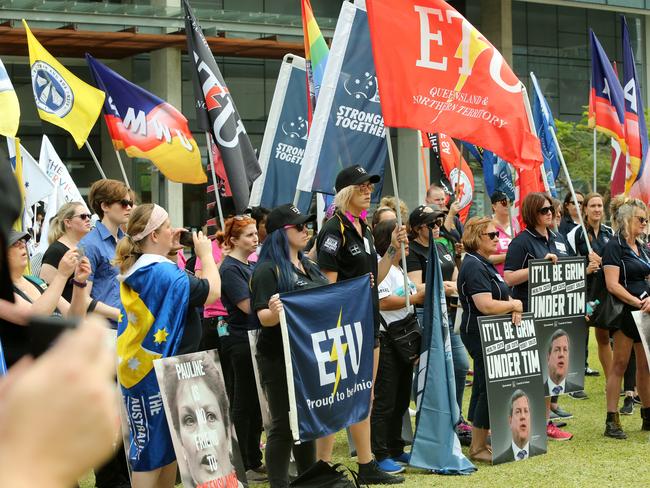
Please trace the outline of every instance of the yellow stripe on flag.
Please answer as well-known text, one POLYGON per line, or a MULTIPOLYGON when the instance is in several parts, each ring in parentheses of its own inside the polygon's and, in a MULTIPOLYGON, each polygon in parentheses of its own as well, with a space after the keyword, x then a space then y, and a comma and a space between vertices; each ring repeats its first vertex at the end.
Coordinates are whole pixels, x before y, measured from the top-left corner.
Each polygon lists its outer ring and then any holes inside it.
POLYGON ((32 86, 37 107, 40 118, 58 126, 66 130, 71 134, 79 149, 84 144, 100 113, 105 96, 104 92, 84 82, 75 76, 53 57, 38 41, 31 32, 25 20, 22 21, 27 33, 31 70, 32 86))
POLYGON ((15 137, 18 131, 20 115, 20 107, 16 93, 6 70, 0 59, 0 114, 3 114, 0 118, 0 135, 8 137, 15 137))

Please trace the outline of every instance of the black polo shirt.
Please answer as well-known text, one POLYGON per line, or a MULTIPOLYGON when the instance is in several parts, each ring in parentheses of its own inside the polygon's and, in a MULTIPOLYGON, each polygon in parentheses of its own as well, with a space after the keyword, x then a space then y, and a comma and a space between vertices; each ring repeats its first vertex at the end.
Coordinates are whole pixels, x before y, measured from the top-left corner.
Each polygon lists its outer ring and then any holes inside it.
POLYGON ((625 287, 627 291, 638 298, 645 292, 650 292, 646 278, 650 273, 650 258, 647 251, 641 242, 637 242, 637 246, 640 254, 638 255, 632 250, 624 238, 618 232, 607 244, 604 251, 602 263, 603 267, 608 266, 614 266, 619 268, 619 283, 625 287))
MULTIPOLYGON (((593 251, 598 255, 602 257, 604 252, 605 247, 614 234, 613 229, 601 223, 597 237, 591 228, 586 231, 593 251)), ((577 226, 568 234, 567 239, 577 255, 588 257, 589 254, 584 233, 581 226, 577 226)), ((602 283, 602 266, 598 270, 591 274, 587 275, 587 279, 588 297, 592 296, 594 283, 602 283)))
POLYGON ((468 334, 478 334, 478 317, 483 315, 476 306, 473 299, 474 295, 482 293, 490 293, 493 299, 507 301, 510 296, 510 290, 497 270, 486 258, 477 253, 467 253, 462 262, 457 282, 459 297, 463 312, 461 324, 461 332, 468 334))
MULTIPOLYGON (((274 262, 264 261, 257 264, 251 279, 251 303, 252 309, 257 317, 257 311, 268 308, 268 303, 272 295, 280 292, 278 281, 278 271, 274 262)), ((302 258, 302 263, 305 273, 293 266, 293 277, 292 290, 307 289, 329 284, 328 280, 321 274, 316 265, 306 258, 302 258)), ((283 355, 283 349, 280 325, 267 327, 262 326, 257 345, 257 351, 268 357, 278 357, 283 355)))
POLYGON ((576 224, 570 217, 566 218, 566 217, 561 220, 558 231, 560 235, 564 236, 562 237, 567 237, 570 231, 574 229, 578 224, 576 224))
MULTIPOLYGON (((414 240, 409 240, 409 253, 406 260, 408 272, 422 270, 422 282, 426 284, 426 277, 428 258, 428 246, 426 247, 414 240)), ((447 247, 442 242, 435 242, 438 253, 439 262, 441 266, 441 270, 444 281, 451 281, 455 267, 455 259, 454 254, 450 253, 447 247)))
MULTIPOLYGON (((504 271, 515 271, 528 268, 528 263, 530 259, 542 259, 549 253, 562 257, 572 256, 573 252, 564 238, 560 235, 548 229, 548 239, 544 237, 534 229, 527 228, 515 237, 509 245, 504 266, 504 271)), ((521 300, 524 306, 524 311, 528 311, 528 280, 518 285, 515 285, 512 289, 512 296, 516 299, 521 300)))
POLYGON ((372 293, 375 318, 375 333, 378 333, 380 321, 379 312, 379 302, 377 288, 379 284, 377 279, 378 261, 371 230, 363 220, 360 221, 362 232, 361 236, 345 215, 337 211, 332 218, 325 223, 318 236, 317 243, 317 258, 320 269, 324 271, 334 271, 338 273, 337 281, 358 277, 369 273, 373 273, 375 285, 372 293))

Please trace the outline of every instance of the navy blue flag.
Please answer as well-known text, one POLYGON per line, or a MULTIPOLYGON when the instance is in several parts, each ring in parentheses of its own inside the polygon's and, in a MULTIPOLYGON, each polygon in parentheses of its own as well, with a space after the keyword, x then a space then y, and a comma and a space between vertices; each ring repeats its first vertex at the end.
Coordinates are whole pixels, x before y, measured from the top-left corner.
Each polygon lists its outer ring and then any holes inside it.
POLYGON ((555 182, 558 176, 560 169, 560 161, 557 148, 554 142, 551 132, 556 130, 554 119, 550 108, 544 96, 533 72, 530 73, 534 89, 535 94, 533 98, 532 112, 537 134, 541 144, 544 163, 544 169, 550 192, 553 197, 557 199, 557 192, 555 182))
POLYGON ((313 117, 298 184, 298 190, 335 194, 334 184, 337 173, 345 167, 359 164, 370 174, 379 174, 383 178, 376 186, 372 198, 373 203, 379 201, 388 153, 371 44, 366 10, 345 1, 342 7, 333 39, 317 104, 313 117))
MULTIPOLYGON (((288 53, 285 57, 281 66, 266 126, 259 157, 262 174, 253 184, 249 205, 251 207, 260 205, 270 209, 283 204, 293 203, 294 197, 307 142, 308 122, 307 91, 305 81, 305 59, 288 53)), ((311 201, 311 192, 301 192, 297 206, 302 213, 308 213, 311 201)))
POLYGON ((433 264, 427 267, 426 280, 427 285, 424 308, 422 347, 417 374, 416 404, 417 408, 415 437, 412 445, 410 465, 432 470, 442 474, 467 474, 477 470, 463 454, 454 427, 459 422, 460 414, 456 399, 455 380, 446 303, 441 270, 436 245, 429 244, 428 262, 433 264))
POLYGON ((374 318, 369 275, 320 287, 280 294, 284 310, 281 321, 290 405, 290 423, 294 440, 309 441, 337 432, 366 418, 369 414, 373 370, 374 318))
POLYGON ((462 144, 467 148, 470 153, 482 166, 486 190, 489 196, 498 191, 506 194, 512 203, 515 198, 515 187, 513 182, 511 169, 508 163, 493 153, 477 146, 463 141, 462 144))

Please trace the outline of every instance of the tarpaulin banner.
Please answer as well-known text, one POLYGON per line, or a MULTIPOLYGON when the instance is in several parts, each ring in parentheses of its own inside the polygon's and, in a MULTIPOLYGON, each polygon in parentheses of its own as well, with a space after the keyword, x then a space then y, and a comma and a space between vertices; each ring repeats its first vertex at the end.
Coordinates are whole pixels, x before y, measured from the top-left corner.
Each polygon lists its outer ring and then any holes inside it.
POLYGON ((373 367, 374 331, 374 318, 369 275, 364 276, 321 287, 281 294, 283 309, 281 321, 289 394, 291 431, 295 440, 306 441, 329 435, 366 418, 369 414, 373 367))

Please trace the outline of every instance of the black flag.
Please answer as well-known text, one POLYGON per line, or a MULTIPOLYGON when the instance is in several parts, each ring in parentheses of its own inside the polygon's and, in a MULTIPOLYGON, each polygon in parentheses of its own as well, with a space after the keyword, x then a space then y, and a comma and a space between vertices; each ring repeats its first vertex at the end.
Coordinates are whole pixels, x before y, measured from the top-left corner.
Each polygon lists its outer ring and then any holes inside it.
POLYGON ((188 48, 188 53, 194 64, 193 74, 197 114, 200 127, 211 134, 221 154, 229 184, 232 191, 236 212, 241 213, 248 207, 251 185, 262 172, 256 156, 235 105, 201 29, 187 0, 183 0, 188 48))
POLYGON ((440 154, 440 141, 437 133, 426 133, 426 136, 430 145, 430 160, 431 182, 439 186, 444 190, 445 194, 449 196, 451 200, 454 198, 454 192, 451 184, 446 174, 442 165, 442 160, 440 154))

